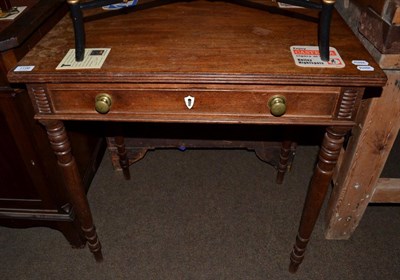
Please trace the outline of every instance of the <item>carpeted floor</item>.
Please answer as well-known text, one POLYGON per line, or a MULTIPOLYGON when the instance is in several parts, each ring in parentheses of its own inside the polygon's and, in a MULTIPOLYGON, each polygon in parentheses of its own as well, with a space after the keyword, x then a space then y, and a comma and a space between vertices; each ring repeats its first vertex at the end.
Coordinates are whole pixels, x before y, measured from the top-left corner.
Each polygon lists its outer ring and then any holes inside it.
POLYGON ((345 280, 370 279, 400 279, 400 211, 398 206, 369 206, 360 225, 349 241, 328 241, 323 238, 323 216, 321 216, 313 234, 304 262, 296 275, 288 273, 289 254, 293 244, 309 179, 311 175, 317 151, 316 146, 299 146, 292 170, 287 175, 283 185, 274 184, 275 170, 261 161, 251 152, 240 150, 158 150, 148 153, 146 157, 131 167, 132 181, 124 181, 121 173, 113 171, 109 158, 106 154, 89 192, 89 198, 98 232, 102 242, 105 259, 103 263, 96 263, 87 249, 72 249, 59 232, 44 228, 32 228, 23 230, 0 227, 0 279, 136 279, 140 280, 159 279, 337 279, 345 280))

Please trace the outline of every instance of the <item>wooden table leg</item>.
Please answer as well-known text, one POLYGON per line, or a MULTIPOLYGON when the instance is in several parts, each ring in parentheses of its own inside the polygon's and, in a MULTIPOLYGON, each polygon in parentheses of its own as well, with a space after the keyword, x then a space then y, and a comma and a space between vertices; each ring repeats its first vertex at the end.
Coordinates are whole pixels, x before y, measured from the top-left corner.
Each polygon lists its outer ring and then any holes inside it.
POLYGON ((128 157, 126 148, 124 138, 123 136, 116 136, 115 139, 115 145, 117 148, 117 153, 119 158, 119 162, 120 166, 122 169, 124 176, 125 179, 128 180, 130 179, 129 163, 129 159, 128 157))
POLYGON ((349 127, 330 127, 326 130, 321 149, 319 153, 319 159, 314 171, 307 194, 299 227, 298 233, 294 247, 290 257, 291 262, 289 268, 290 272, 295 273, 304 258, 305 250, 316 222, 318 217, 333 175, 333 171, 340 153, 344 141, 344 137, 350 129, 349 127))
POLYGON ((284 176, 286 172, 288 169, 288 164, 290 156, 292 152, 292 146, 293 142, 289 140, 283 140, 281 148, 280 157, 277 169, 277 177, 276 181, 278 185, 283 183, 284 176))
POLYGON ((67 191, 83 233, 88 243, 88 247, 95 257, 96 261, 100 261, 103 259, 101 249, 101 245, 99 241, 93 221, 89 205, 81 178, 74 158, 71 152, 71 146, 64 125, 62 121, 48 120, 42 120, 41 123, 45 126, 52 149, 57 157, 58 163, 63 175, 67 191))

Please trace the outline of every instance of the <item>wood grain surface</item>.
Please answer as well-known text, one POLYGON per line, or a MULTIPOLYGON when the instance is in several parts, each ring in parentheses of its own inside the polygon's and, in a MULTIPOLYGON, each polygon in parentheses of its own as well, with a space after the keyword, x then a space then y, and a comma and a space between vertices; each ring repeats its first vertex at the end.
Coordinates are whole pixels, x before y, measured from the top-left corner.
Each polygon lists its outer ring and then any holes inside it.
POLYGON ((318 85, 381 86, 386 81, 385 76, 361 44, 342 20, 338 14, 334 13, 331 31, 331 46, 337 48, 347 67, 340 69, 314 68, 303 68, 295 65, 290 50, 291 45, 317 45, 318 12, 307 9, 280 9, 273 3, 264 5, 247 1, 238 1, 234 2, 200 1, 166 3, 166 1, 156 1, 151 4, 145 3, 127 11, 107 12, 98 9, 85 11, 86 48, 112 48, 102 68, 94 70, 73 70, 53 71, 69 49, 74 48, 74 39, 71 20, 68 15, 18 65, 34 65, 35 69, 31 72, 9 74, 9 79, 14 82, 77 82, 81 81, 104 82, 170 82, 201 83, 302 84, 318 85), (361 72, 350 62, 355 59, 367 60, 376 70, 371 72, 361 72))

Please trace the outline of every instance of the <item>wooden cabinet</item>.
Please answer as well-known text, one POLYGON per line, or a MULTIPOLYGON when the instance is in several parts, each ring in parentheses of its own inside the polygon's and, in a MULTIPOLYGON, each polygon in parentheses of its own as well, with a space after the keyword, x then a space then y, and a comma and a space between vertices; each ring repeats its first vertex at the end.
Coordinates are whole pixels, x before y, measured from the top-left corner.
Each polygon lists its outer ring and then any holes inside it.
MULTIPOLYGON (((54 1, 10 1, 14 5, 21 5, 28 6, 25 11, 14 21, 0 21, 0 83, 0 129, 1 133, 0 142, 0 225, 14 227, 47 226, 61 231, 73 247, 81 247, 86 243, 81 237, 80 228, 75 219, 74 212, 69 202, 54 155, 47 141, 47 135, 43 128, 34 118, 34 112, 30 99, 23 85, 12 85, 7 82, 6 73, 35 45, 37 41, 47 33, 67 11, 64 1, 54 1)), ((71 123, 69 127, 69 133, 74 147, 78 152, 76 159, 86 187, 88 187, 93 175, 104 147, 102 138, 90 133, 86 135, 80 132, 88 129, 71 123)))

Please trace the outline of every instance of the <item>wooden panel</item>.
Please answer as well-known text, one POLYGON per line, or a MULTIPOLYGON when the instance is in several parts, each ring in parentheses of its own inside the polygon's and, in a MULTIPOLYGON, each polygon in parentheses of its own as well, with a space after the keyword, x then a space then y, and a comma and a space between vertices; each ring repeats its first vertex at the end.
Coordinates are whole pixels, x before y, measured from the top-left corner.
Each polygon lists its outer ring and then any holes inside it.
POLYGON ((400 26, 395 25, 390 22, 388 22, 382 18, 371 9, 368 9, 361 13, 359 28, 359 32, 369 40, 380 53, 387 54, 396 54, 400 53, 400 26))
POLYGON ((396 24, 396 25, 400 24, 400 7, 396 7, 396 8, 393 15, 392 24, 396 24))
POLYGON ((331 239, 348 239, 351 235, 358 225, 364 212, 370 201, 376 184, 398 133, 400 126, 400 89, 398 83, 398 78, 400 75, 400 71, 385 71, 389 79, 382 93, 379 98, 371 98, 364 101, 360 109, 357 121, 359 125, 354 128, 352 136, 346 150, 346 155, 343 159, 328 206, 326 224, 326 238, 331 239))
POLYGON ((393 69, 395 70, 399 68, 400 62, 400 54, 383 54, 376 49, 359 31, 359 22, 361 14, 363 9, 355 4, 360 4, 355 1, 348 2, 348 5, 338 0, 335 6, 341 15, 345 20, 354 33, 362 43, 382 69, 387 69, 385 70, 393 69))
POLYGON ((167 85, 151 88, 140 86, 116 85, 109 86, 105 85, 77 85, 59 85, 55 86, 49 85, 48 92, 55 113, 67 114, 93 114, 104 118, 94 110, 94 104, 95 96, 100 93, 107 93, 113 98, 111 109, 107 116, 111 117, 120 114, 128 114, 131 118, 136 116, 140 118, 149 114, 171 115, 175 115, 180 118, 185 115, 204 117, 209 115, 216 119, 218 115, 226 119, 230 117, 247 116, 263 118, 272 117, 268 107, 268 101, 272 96, 281 95, 286 98, 287 106, 287 111, 283 117, 315 117, 332 119, 340 93, 340 88, 326 87, 298 87, 282 86, 254 87, 236 86, 231 88, 214 86, 210 88, 189 86, 180 89, 175 85, 167 85), (194 106, 190 110, 185 106, 184 98, 189 95, 195 97, 194 106))
POLYGON ((397 17, 398 8, 400 4, 400 0, 353 0, 353 2, 355 2, 363 8, 365 8, 369 7, 375 11, 378 14, 385 20, 390 23, 396 23, 397 17))
MULTIPOLYGON (((19 141, 15 141, 12 131, 10 127, 11 122, 10 118, 16 117, 12 112, 18 103, 14 101, 12 95, 8 96, 3 93, 0 96, 0 129, 1 133, 0 142, 1 151, 0 162, 0 181, 2 186, 0 189, 0 199, 27 199, 38 198, 38 195, 28 171, 25 165, 21 154, 18 147, 19 141)), ((3 203, 0 200, 0 207, 3 207, 3 203)), ((16 120, 12 123, 15 124, 16 120)))
POLYGON ((373 8, 377 13, 381 13, 383 10, 384 6, 387 1, 388 0, 354 0, 352 1, 357 2, 363 6, 369 6, 373 8))

